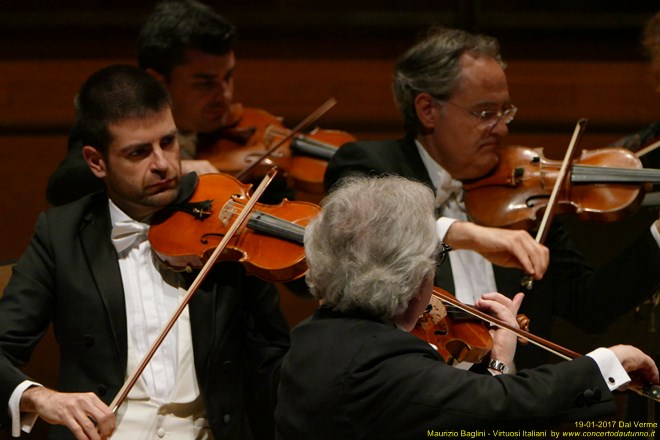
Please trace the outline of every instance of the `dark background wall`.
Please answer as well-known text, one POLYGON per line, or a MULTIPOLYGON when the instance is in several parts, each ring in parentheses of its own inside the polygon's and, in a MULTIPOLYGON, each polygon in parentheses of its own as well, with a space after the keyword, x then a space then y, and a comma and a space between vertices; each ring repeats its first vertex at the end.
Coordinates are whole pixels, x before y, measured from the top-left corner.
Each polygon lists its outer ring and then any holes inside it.
MULTIPOLYGON (((471 0, 440 1, 418 0, 403 3, 393 0, 368 1, 254 0, 235 2, 210 2, 240 27, 239 62, 236 74, 236 98, 249 106, 265 108, 292 126, 332 95, 339 104, 318 122, 324 128, 343 129, 365 139, 400 135, 400 119, 390 97, 389 84, 392 62, 429 26, 438 24, 461 27, 499 37, 507 61, 511 94, 520 111, 511 128, 511 143, 546 148, 547 156, 561 157, 577 119, 585 116, 591 120, 582 146, 589 148, 601 146, 657 118, 657 102, 639 40, 642 24, 656 12, 651 1, 506 1, 490 2, 471 0)), ((36 214, 46 206, 43 191, 47 177, 64 154, 67 134, 73 119, 72 98, 80 84, 93 71, 111 62, 134 62, 134 43, 140 23, 155 1, 62 0, 57 2, 30 0, 20 2, 2 2, 0 20, 0 182, 5 190, 0 199, 0 207, 12 214, 0 218, 0 261, 16 258, 27 243, 36 214)))
MULTIPOLYGON (((339 104, 319 120, 320 127, 347 130, 363 140, 401 135, 400 121, 388 89, 393 60, 432 24, 455 26, 499 37, 506 61, 512 99, 520 111, 511 127, 510 143, 544 148, 548 157, 561 159, 578 117, 591 119, 581 146, 586 149, 601 147, 659 118, 658 99, 639 43, 642 26, 657 10, 656 3, 644 0, 614 1, 590 0, 556 1, 400 0, 251 0, 230 2, 208 1, 238 26, 240 39, 237 51, 236 98, 247 106, 259 107, 282 117, 291 128, 330 96, 336 97, 339 104)), ((3 0, 0 6, 0 263, 16 259, 29 241, 37 213, 48 207, 44 195, 47 178, 65 154, 67 134, 73 120, 72 98, 83 80, 92 72, 112 62, 135 62, 134 42, 141 21, 156 2, 135 0, 25 0, 18 2, 3 0)), ((633 339, 655 351, 652 308, 646 306, 631 312, 603 337, 580 336, 567 326, 560 325, 556 333, 576 350, 633 339)), ((597 265, 657 215, 657 210, 643 209, 636 220, 616 227, 573 225, 588 257, 597 265)), ((284 297, 284 307, 293 324, 310 311, 312 306, 284 297)), ((52 384, 53 372, 46 372, 53 358, 52 353, 36 359, 36 369, 52 384)))

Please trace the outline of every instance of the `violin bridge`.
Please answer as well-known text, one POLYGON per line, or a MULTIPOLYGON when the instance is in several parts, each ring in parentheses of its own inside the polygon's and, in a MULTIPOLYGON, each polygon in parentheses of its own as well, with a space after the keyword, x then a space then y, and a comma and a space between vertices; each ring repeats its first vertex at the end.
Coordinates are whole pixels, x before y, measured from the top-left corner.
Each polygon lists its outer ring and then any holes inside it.
POLYGON ((430 308, 428 311, 431 318, 436 325, 440 325, 441 321, 447 316, 447 311, 444 305, 440 299, 436 297, 432 296, 429 304, 430 308))
POLYGON ((229 223, 231 219, 237 211, 236 208, 236 203, 231 199, 226 203, 225 203, 221 209, 218 214, 218 218, 222 224, 226 227, 229 223))

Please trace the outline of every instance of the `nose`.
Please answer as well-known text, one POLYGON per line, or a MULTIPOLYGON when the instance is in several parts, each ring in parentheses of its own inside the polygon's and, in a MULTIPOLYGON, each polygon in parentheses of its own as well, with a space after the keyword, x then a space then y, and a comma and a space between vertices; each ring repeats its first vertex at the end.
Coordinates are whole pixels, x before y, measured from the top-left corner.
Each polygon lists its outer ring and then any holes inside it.
POLYGON ((152 154, 152 170, 157 173, 161 174, 167 171, 169 164, 168 158, 163 149, 158 145, 153 148, 152 154))
POLYGON ((218 83, 218 87, 216 88, 216 92, 215 94, 216 98, 226 103, 230 103, 233 98, 233 83, 229 80, 223 80, 218 83))
POLYGON ((503 116, 501 116, 496 120, 492 126, 488 129, 487 134, 495 134, 499 136, 503 137, 507 136, 509 132, 508 128, 508 124, 503 116))

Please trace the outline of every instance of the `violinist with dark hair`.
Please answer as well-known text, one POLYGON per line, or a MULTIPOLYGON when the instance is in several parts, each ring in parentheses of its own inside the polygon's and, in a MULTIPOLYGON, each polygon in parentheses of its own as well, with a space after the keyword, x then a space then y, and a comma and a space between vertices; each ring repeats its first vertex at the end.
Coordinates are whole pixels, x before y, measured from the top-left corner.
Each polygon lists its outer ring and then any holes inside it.
MULTIPOLYGON (((660 284, 660 220, 641 233, 639 239, 610 263, 596 271, 589 266, 556 218, 543 245, 539 243, 526 231, 481 226, 471 222, 464 203, 463 181, 481 179, 497 166, 510 123, 518 111, 509 94, 505 70, 496 39, 454 29, 436 28, 401 56, 395 65, 392 85, 396 103, 403 116, 407 136, 398 140, 354 142, 343 145, 329 163, 325 176, 327 190, 343 177, 356 174, 365 175, 394 174, 426 183, 435 190, 437 215, 437 241, 445 242, 456 250, 449 254, 448 263, 436 271, 436 285, 456 295, 462 302, 472 304, 484 293, 497 291, 511 297, 521 290, 521 279, 526 273, 534 278, 533 289, 527 293, 521 311, 530 318, 535 333, 547 338, 554 317, 559 316, 588 331, 601 331, 613 320, 649 297, 660 284)), ((546 359, 545 354, 533 348, 523 347, 516 358, 518 367, 537 366, 546 359)))
MULTIPOLYGON (((220 169, 210 157, 200 158, 199 137, 215 139, 240 118, 243 110, 241 105, 233 102, 234 92, 234 74, 236 67, 235 47, 237 40, 237 31, 235 26, 209 6, 195 0, 166 0, 159 2, 146 19, 139 33, 137 45, 139 66, 164 84, 172 98, 174 115, 181 147, 183 173, 217 173, 220 169)), ((77 199, 83 195, 103 189, 103 183, 90 172, 82 156, 78 128, 74 126, 70 137, 67 155, 56 171, 50 176, 47 191, 47 200, 53 205, 60 205, 77 199)), ((269 187, 268 195, 262 200, 277 203, 284 197, 291 198, 292 193, 286 186, 286 182, 281 179, 269 187)))
MULTIPOLYGON (((516 346, 516 336, 501 328, 491 330, 493 340, 490 356, 478 371, 468 371, 446 364, 431 344, 409 333, 430 302, 439 248, 434 213, 435 197, 429 186, 397 176, 351 178, 342 182, 325 199, 321 213, 306 227, 305 248, 309 270, 306 279, 312 292, 322 304, 312 317, 295 327, 291 333, 291 348, 283 359, 275 418, 277 439, 286 440, 311 439, 410 439, 432 437, 429 433, 481 429, 543 429, 567 420, 581 420, 612 415, 616 408, 611 391, 629 382, 628 372, 649 383, 658 383, 658 371, 652 359, 634 347, 625 345, 598 349, 574 360, 509 374, 516 346)), ((510 299, 498 293, 490 292, 479 296, 474 305, 516 328, 516 314, 522 300, 522 293, 510 299)))
MULTIPOLYGON (((182 167, 184 174, 193 171, 201 174, 219 171, 210 162, 196 159, 197 133, 212 132, 227 125, 234 91, 234 73, 236 65, 234 50, 237 39, 236 27, 208 6, 193 0, 164 0, 158 4, 146 19, 141 28, 137 46, 139 66, 164 84, 172 98, 174 115, 182 151, 182 167)), ((53 205, 60 205, 77 199, 81 196, 104 189, 103 182, 91 173, 81 153, 82 149, 78 127, 74 127, 69 140, 67 156, 48 180, 47 199, 53 205)))
POLYGON ((169 95, 161 82, 134 65, 113 65, 96 72, 84 83, 78 96, 77 121, 84 158, 91 173, 104 183, 106 191, 93 193, 67 205, 51 208, 39 217, 33 239, 15 266, 0 305, 0 424, 19 436, 21 428, 28 430, 38 416, 51 424, 51 439, 128 439, 169 437, 179 439, 272 439, 274 432, 272 416, 280 362, 289 345, 288 325, 280 309, 276 286, 249 275, 241 263, 231 261, 214 264, 116 413, 108 407, 177 308, 192 282, 192 274, 173 271, 152 253, 153 246, 147 236, 155 214, 187 197, 194 187, 194 174, 182 175, 178 138, 169 95), (20 370, 51 322, 58 341, 61 363, 57 390, 41 386, 20 370))
MULTIPOLYGON (((210 6, 194 0, 162 0, 148 16, 140 29, 137 44, 137 60, 140 67, 164 84, 172 98, 174 119, 177 125, 184 173, 195 171, 199 174, 223 172, 234 175, 244 182, 255 183, 274 163, 281 168, 276 180, 270 185, 262 200, 266 203, 278 203, 285 197, 291 199, 296 195, 294 189, 309 193, 323 193, 323 176, 328 156, 334 153, 339 144, 355 139, 347 133, 334 130, 326 130, 306 136, 305 154, 292 154, 292 143, 283 142, 284 137, 292 131, 283 126, 282 121, 264 110, 244 107, 241 103, 234 102, 234 76, 237 63, 235 52, 237 37, 237 28, 210 6), (253 162, 265 165, 239 178, 241 172, 252 166, 253 162), (280 146, 274 154, 266 155, 268 148, 280 146), (274 158, 284 155, 280 162, 274 158)), ((67 155, 48 181, 47 198, 52 205, 60 205, 103 188, 102 182, 90 173, 82 157, 78 130, 75 126, 70 137, 67 155)))

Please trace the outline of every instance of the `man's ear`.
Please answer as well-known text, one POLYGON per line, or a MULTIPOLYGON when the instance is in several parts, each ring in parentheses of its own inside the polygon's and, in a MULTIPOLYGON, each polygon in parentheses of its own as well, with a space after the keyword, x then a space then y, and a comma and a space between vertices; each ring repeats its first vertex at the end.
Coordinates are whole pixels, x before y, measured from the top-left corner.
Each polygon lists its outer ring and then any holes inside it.
POLYGON ((107 165, 105 160, 103 156, 99 150, 94 147, 90 146, 84 146, 82 150, 82 154, 86 161, 88 166, 94 175, 99 178, 105 178, 107 171, 107 165))
POLYGON ((429 93, 425 92, 420 92, 415 98, 414 105, 415 103, 415 109, 420 125, 425 128, 430 129, 434 128, 435 124, 435 119, 433 116, 433 112, 438 109, 434 104, 434 99, 429 93))

